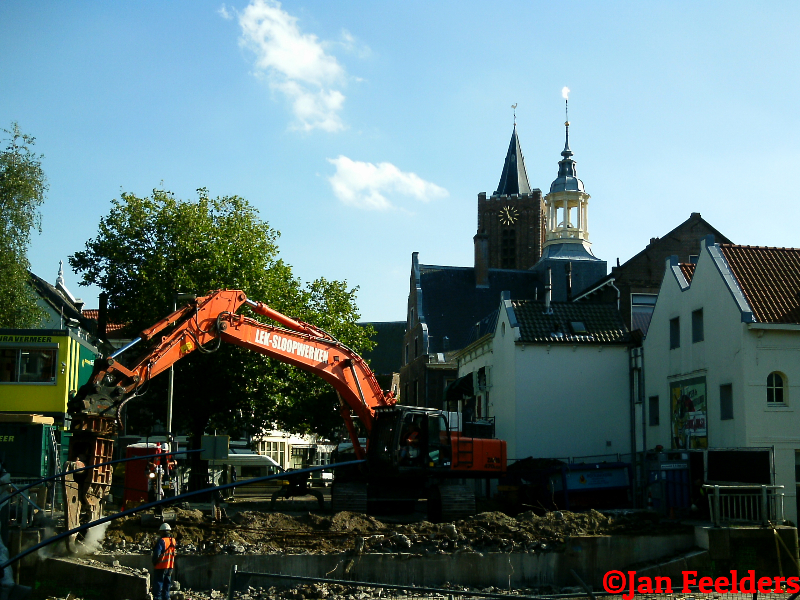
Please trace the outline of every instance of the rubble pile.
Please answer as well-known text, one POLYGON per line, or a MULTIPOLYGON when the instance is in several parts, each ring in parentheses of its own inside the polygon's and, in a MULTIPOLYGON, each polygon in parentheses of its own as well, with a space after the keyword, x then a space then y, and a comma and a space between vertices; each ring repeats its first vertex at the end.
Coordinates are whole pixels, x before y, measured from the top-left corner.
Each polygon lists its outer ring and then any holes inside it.
MULTIPOLYGON (((309 513, 300 516, 258 511, 244 511, 215 524, 200 511, 177 509, 177 521, 173 529, 181 554, 261 554, 284 553, 300 554, 335 553, 344 551, 423 554, 465 552, 547 552, 560 550, 568 538, 577 536, 681 533, 689 529, 677 522, 661 520, 653 513, 637 511, 600 512, 593 510, 583 513, 556 511, 540 516, 530 511, 513 518, 501 512, 487 512, 453 523, 436 524, 425 521, 407 524, 386 523, 374 517, 358 513, 344 512, 328 515, 309 513)), ((149 553, 158 536, 156 529, 142 527, 137 516, 112 521, 103 543, 104 552, 149 553)))

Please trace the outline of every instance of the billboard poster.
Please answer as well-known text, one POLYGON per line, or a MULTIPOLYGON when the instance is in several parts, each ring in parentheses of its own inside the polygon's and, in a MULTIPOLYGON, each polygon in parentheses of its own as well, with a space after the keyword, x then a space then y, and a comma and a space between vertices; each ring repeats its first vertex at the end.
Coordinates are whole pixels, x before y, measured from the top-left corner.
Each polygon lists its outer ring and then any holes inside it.
POLYGON ((703 449, 708 447, 707 420, 707 403, 706 380, 705 376, 670 382, 670 396, 672 439, 672 449, 703 449))

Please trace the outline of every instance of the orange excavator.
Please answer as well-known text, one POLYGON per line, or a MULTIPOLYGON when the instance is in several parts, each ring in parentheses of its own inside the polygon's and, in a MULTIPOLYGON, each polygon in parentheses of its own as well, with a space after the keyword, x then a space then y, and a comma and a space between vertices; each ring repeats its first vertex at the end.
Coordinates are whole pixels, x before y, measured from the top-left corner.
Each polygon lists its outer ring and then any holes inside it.
MULTIPOLYGON (((116 432, 122 408, 147 381, 166 370, 178 360, 197 350, 207 352, 223 342, 235 344, 316 374, 334 387, 340 399, 340 411, 357 459, 367 459, 360 469, 336 474, 331 496, 333 509, 365 512, 384 503, 412 503, 423 498, 427 500, 429 518, 437 521, 458 519, 475 513, 474 485, 463 484, 463 480, 497 478, 506 471, 506 442, 495 439, 468 438, 449 428, 446 413, 439 410, 398 405, 392 393, 381 390, 373 372, 358 354, 318 327, 283 315, 263 303, 250 300, 240 290, 219 290, 198 298, 142 332, 135 340, 109 357, 96 360, 92 377, 69 404, 73 432, 69 460, 85 459, 90 466, 109 459, 108 439, 116 432), (267 324, 237 312, 244 306, 274 322, 267 324), (143 349, 124 366, 118 356, 135 354, 129 349, 141 343, 143 349), (360 420, 366 433, 366 445, 360 440, 354 417, 360 420)), ((107 492, 111 477, 98 467, 81 489, 80 504, 95 518, 99 499, 107 492)))

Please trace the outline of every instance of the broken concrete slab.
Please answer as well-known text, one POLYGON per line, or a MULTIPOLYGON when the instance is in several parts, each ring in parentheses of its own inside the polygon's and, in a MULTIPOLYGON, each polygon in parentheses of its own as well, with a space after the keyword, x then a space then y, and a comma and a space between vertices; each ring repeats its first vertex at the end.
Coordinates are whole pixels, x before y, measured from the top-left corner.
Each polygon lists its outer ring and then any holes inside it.
POLYGON ((66 597, 69 593, 84 600, 151 600, 150 587, 150 574, 146 571, 135 571, 129 568, 117 568, 92 560, 72 558, 49 558, 38 564, 35 581, 35 590, 32 599, 43 598, 54 595, 66 597))

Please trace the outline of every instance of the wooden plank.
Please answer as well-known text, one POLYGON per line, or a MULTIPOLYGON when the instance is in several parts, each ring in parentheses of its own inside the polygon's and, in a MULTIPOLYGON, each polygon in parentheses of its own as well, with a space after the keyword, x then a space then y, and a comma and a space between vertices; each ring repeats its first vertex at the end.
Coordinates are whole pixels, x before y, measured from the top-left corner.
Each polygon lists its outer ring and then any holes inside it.
POLYGON ((41 424, 50 425, 54 424, 54 417, 48 417, 38 414, 22 414, 0 413, 0 422, 28 423, 33 424, 41 424))

